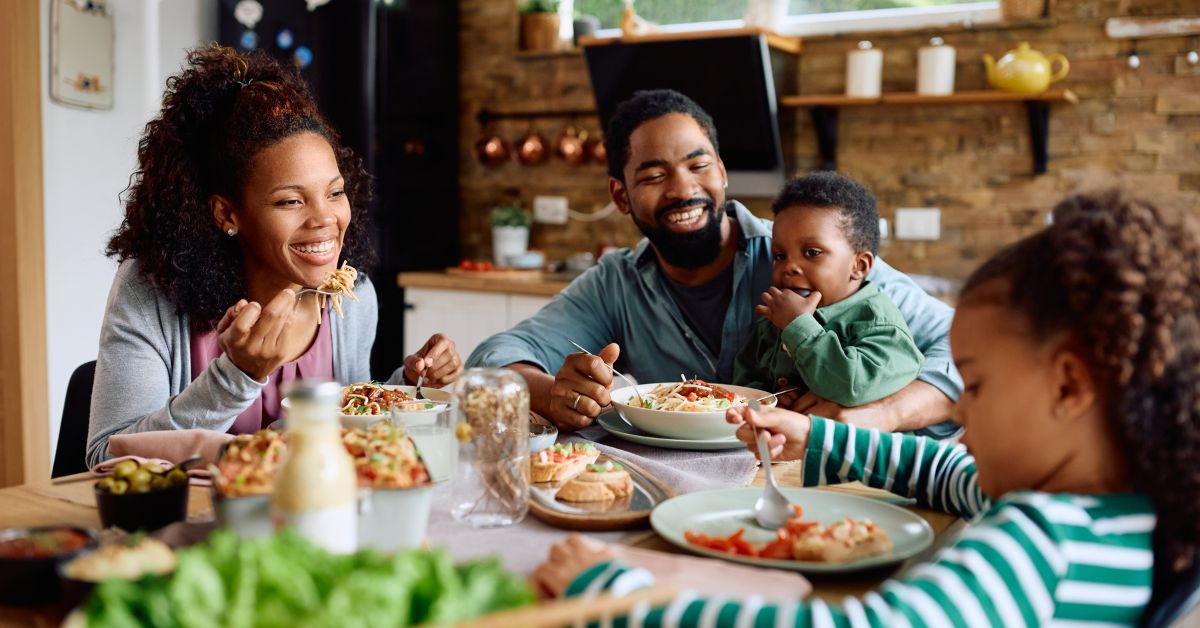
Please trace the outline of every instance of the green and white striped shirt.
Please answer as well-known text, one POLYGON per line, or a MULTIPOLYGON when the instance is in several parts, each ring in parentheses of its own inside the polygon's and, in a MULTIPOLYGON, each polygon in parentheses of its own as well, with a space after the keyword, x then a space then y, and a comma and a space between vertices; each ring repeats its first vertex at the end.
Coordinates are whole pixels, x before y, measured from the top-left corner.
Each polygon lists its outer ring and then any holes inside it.
MULTIPOLYGON (((911 568, 901 580, 891 580, 861 598, 847 597, 839 606, 816 599, 783 605, 766 604, 760 599, 701 598, 685 592, 664 608, 644 607, 612 623, 617 626, 677 627, 888 626, 1021 626, 1096 627, 1133 625, 1150 600, 1153 562, 1152 541, 1155 519, 1148 497, 1134 494, 1093 495, 1055 494, 1024 490, 1011 493, 993 503, 978 490, 974 460, 963 447, 926 438, 861 429, 815 417, 803 466, 806 485, 858 481, 916 499, 920 505, 970 518, 981 515, 952 547, 941 550, 934 561, 911 568)), ((586 595, 607 589, 619 594, 652 584, 653 579, 647 571, 604 562, 582 573, 568 588, 568 595, 586 595)))

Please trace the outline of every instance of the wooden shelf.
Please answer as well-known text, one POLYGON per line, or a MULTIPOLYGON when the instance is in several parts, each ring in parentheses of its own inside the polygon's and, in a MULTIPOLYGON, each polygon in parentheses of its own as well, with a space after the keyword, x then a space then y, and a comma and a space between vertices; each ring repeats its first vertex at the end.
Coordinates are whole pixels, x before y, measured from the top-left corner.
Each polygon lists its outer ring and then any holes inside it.
POLYGON ((658 32, 641 35, 617 37, 613 38, 580 37, 578 45, 582 47, 623 43, 622 44, 706 39, 764 35, 770 48, 798 55, 802 48, 802 38, 782 35, 765 29, 752 27, 743 28, 680 32, 658 32))
POLYGON ((840 95, 784 96, 780 98, 780 105, 794 107, 811 107, 816 106, 839 107, 879 105, 925 105, 948 104, 979 104, 1036 101, 1051 103, 1056 102, 1078 103, 1078 97, 1068 89, 1058 89, 1036 94, 1028 94, 991 90, 965 91, 943 96, 931 96, 904 92, 883 94, 877 98, 865 98, 840 95))
POLYGON ((1048 150, 1049 106, 1054 103, 1078 104, 1079 98, 1068 89, 1058 89, 1036 94, 1027 94, 988 90, 958 92, 947 96, 929 96, 912 93, 888 93, 876 98, 849 97, 842 95, 785 96, 780 98, 780 105, 787 107, 808 107, 812 118, 824 169, 835 170, 837 158, 837 135, 838 111, 845 107, 893 105, 958 105, 1004 103, 1023 103, 1028 111, 1034 174, 1044 174, 1047 168, 1048 150))

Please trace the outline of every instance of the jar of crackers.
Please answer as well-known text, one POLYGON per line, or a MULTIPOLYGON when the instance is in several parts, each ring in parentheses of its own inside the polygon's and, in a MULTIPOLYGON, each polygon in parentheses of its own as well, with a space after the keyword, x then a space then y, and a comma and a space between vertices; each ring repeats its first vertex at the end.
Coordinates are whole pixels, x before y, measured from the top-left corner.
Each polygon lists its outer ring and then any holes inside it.
POLYGON ((460 416, 454 432, 459 444, 459 459, 451 485, 451 513, 455 519, 469 523, 476 527, 492 527, 512 525, 522 520, 527 513, 530 490, 529 455, 528 451, 530 400, 528 385, 519 374, 509 369, 472 368, 466 371, 454 385, 454 397, 460 416))

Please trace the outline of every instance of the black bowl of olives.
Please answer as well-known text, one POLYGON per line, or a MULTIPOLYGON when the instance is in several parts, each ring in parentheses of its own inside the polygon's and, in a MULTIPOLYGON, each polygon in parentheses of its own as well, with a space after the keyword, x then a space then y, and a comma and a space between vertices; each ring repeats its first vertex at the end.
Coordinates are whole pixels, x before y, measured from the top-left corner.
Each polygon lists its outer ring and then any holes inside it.
POLYGON ((123 460, 115 466, 111 475, 98 481, 95 486, 95 494, 101 522, 104 527, 114 526, 132 532, 137 530, 154 531, 176 521, 185 520, 187 515, 188 477, 185 471, 178 467, 167 470, 158 464, 149 462, 140 464, 133 460, 123 460))

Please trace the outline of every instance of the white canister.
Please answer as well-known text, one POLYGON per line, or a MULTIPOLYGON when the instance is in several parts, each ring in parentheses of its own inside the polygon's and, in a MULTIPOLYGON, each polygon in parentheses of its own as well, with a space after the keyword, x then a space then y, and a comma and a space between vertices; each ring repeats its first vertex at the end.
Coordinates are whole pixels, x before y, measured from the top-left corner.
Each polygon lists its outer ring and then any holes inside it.
POLYGON ((749 0, 743 19, 747 26, 764 28, 770 30, 779 30, 780 26, 787 16, 788 8, 788 0, 749 0))
POLYGON ((526 254, 528 247, 529 229, 525 227, 500 226, 492 228, 492 234, 494 265, 499 266, 509 266, 509 258, 526 254))
POLYGON ((881 96, 882 51, 873 48, 870 41, 860 41, 858 45, 858 49, 847 54, 846 95, 851 97, 874 98, 881 96))
POLYGON ((945 45, 941 37, 935 37, 930 40, 930 45, 920 48, 918 52, 918 72, 917 93, 923 95, 949 95, 954 92, 956 51, 954 47, 945 45))

